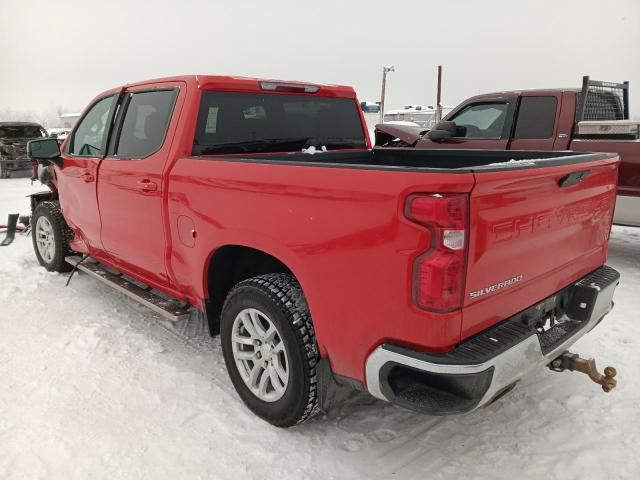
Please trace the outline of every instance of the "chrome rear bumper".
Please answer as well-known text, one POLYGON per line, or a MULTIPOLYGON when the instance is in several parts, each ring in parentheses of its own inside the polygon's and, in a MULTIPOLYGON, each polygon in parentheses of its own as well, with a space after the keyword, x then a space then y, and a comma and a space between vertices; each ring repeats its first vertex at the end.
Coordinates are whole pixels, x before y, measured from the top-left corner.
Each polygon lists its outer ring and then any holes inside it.
POLYGON ((521 378, 534 369, 548 365, 581 337, 595 327, 612 308, 614 291, 619 282, 619 273, 610 267, 604 266, 588 275, 572 286, 534 306, 546 305, 560 294, 568 296, 568 306, 559 323, 549 330, 541 333, 534 327, 522 322, 526 315, 518 315, 464 342, 453 351, 443 355, 437 355, 414 351, 391 344, 382 344, 372 352, 366 361, 366 378, 368 391, 377 398, 428 414, 441 415, 467 412, 487 404, 508 390, 521 378))

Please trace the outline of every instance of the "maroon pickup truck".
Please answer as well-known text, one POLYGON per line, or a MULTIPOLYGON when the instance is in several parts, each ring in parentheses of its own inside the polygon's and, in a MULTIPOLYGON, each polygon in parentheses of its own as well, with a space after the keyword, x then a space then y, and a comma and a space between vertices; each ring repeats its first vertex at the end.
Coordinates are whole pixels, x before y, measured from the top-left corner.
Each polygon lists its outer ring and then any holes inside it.
POLYGON ((584 76, 582 88, 508 91, 484 94, 467 99, 453 110, 432 130, 427 132, 418 128, 389 124, 381 124, 376 126, 376 145, 391 147, 412 147, 423 149, 543 150, 547 151, 612 152, 618 153, 621 159, 618 183, 618 193, 614 223, 640 226, 640 125, 629 120, 629 82, 617 83, 594 81, 584 76))

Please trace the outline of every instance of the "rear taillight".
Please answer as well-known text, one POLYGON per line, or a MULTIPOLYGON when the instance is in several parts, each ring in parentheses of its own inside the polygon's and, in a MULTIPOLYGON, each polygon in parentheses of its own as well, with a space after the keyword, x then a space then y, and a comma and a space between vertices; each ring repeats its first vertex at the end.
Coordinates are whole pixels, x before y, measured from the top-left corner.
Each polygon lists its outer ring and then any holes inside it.
POLYGON ((417 306, 423 309, 436 312, 447 312, 462 308, 465 279, 468 233, 468 196, 464 194, 417 194, 407 197, 405 214, 408 219, 429 229, 431 236, 430 248, 415 260, 413 274, 413 298, 417 306))

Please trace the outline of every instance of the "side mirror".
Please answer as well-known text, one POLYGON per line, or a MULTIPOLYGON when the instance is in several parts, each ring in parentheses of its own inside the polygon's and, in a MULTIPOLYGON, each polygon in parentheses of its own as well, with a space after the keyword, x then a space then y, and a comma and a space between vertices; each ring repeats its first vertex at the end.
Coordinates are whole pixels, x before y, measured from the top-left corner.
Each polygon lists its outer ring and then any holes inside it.
POLYGON ((62 161, 60 147, 57 139, 49 138, 44 139, 34 140, 28 142, 27 149, 27 153, 30 158, 37 160, 50 162, 55 164, 62 169, 62 161))
POLYGON ((435 126, 435 127, 427 132, 427 137, 434 141, 443 141, 449 138, 456 136, 457 127, 454 121, 439 121, 435 126))

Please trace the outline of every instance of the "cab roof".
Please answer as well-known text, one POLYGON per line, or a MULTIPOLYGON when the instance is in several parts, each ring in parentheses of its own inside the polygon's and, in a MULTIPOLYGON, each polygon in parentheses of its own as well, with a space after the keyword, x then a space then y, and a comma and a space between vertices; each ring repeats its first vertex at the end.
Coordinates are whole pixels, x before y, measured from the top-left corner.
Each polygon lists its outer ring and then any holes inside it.
POLYGON ((124 87, 134 87, 160 83, 179 82, 183 82, 201 89, 218 89, 236 91, 251 91, 255 92, 264 91, 261 87, 261 82, 291 85, 304 86, 314 86, 319 88, 315 95, 322 96, 330 96, 350 98, 357 98, 353 88, 349 86, 329 84, 322 84, 310 82, 236 76, 215 75, 201 74, 188 75, 167 77, 151 79, 124 85, 124 87))
POLYGON ((539 89, 519 89, 500 91, 484 93, 471 97, 475 99, 479 98, 492 97, 508 97, 519 96, 525 93, 553 94, 560 93, 569 92, 578 93, 582 92, 580 88, 541 88, 539 89))

